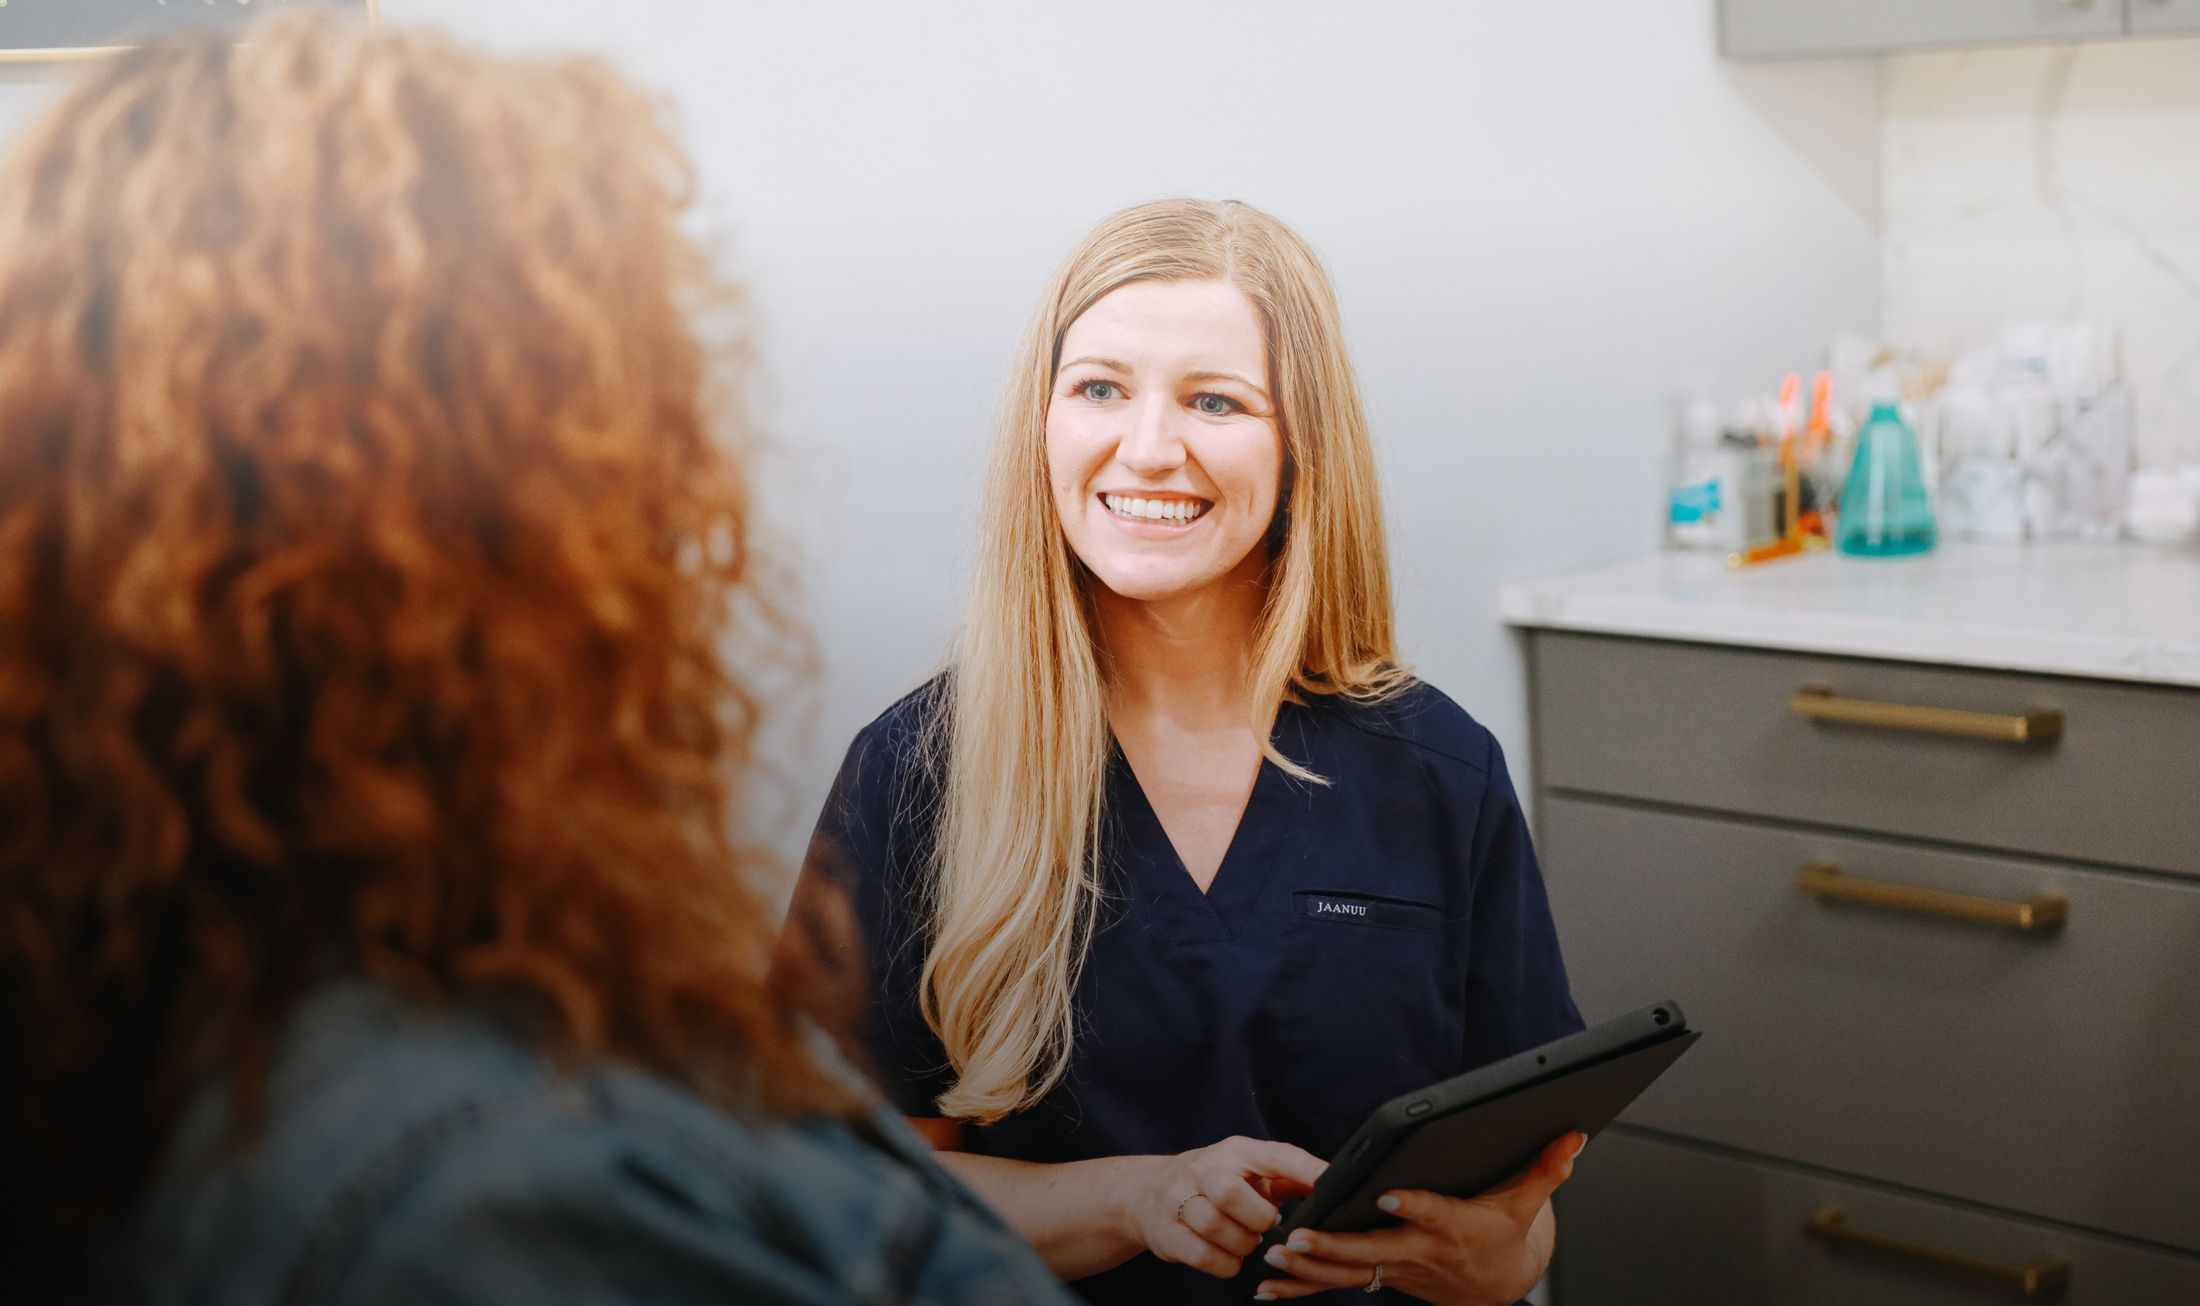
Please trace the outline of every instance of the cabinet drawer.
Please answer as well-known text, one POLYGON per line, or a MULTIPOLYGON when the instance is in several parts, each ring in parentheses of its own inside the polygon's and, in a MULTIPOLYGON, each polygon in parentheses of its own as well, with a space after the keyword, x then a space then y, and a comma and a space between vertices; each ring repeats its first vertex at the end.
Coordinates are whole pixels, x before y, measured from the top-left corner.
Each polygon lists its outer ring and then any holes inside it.
POLYGON ((1538 769, 1545 787, 1614 795, 2200 876, 2200 691, 2126 685, 1584 635, 1539 633, 1533 644, 1538 769), (1835 706, 1860 703, 1967 712, 2001 721, 2040 710, 2062 713, 2061 736, 2050 743, 2016 744, 1876 725, 1826 723, 1797 714, 1798 691, 1831 691, 1835 706))
POLYGON ((1543 804, 1545 874, 1576 999, 1592 1021, 1670 995, 1706 1033, 1702 1043, 1637 1102, 1626 1118, 1638 1125, 2200 1251, 2200 1048, 2191 1025, 2200 997, 2200 884, 2128 873, 2086 871, 1717 818, 1648 811, 1605 801, 1548 797, 1543 804), (2067 921, 2036 933, 1891 907, 1828 901, 1798 887, 1801 870, 1814 863, 1836 864, 1850 886, 1897 885, 2014 904, 2054 895, 2067 901, 2067 921))
POLYGON ((1553 1282, 1555 1306, 1859 1306, 1987 1306, 2038 1299, 2068 1306, 2151 1306, 2200 1301, 2200 1260, 1777 1166, 1731 1157, 1616 1127, 1592 1142, 1558 1196, 1558 1234, 1553 1282), (2065 1286, 2026 1295, 1980 1270, 1959 1271, 1934 1262, 1934 1254, 1958 1256, 2000 1267, 2037 1269, 2057 1260, 2067 1266, 2065 1286), (1806 1224, 1836 1211, 1843 1230, 1897 1239, 1913 1248, 1899 1252, 1854 1246, 1806 1231, 1806 1224))

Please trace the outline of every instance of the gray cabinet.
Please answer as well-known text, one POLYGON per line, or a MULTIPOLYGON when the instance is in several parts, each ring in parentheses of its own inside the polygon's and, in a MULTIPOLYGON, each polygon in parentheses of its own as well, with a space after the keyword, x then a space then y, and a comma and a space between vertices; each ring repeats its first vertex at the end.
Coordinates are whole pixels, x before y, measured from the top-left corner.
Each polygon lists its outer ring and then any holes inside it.
POLYGON ((1541 682, 1580 688, 1544 697, 1538 719, 1538 774, 1553 789, 1604 794, 1829 826, 1865 829, 2074 860, 2102 861, 2200 877, 2200 824, 2193 763, 2200 750, 2200 691, 1553 632, 1536 637, 1535 672, 1541 682), (2005 722, 2011 734, 2051 714, 2058 731, 1999 741, 1823 719, 1860 713, 1930 725, 1949 712, 1983 729, 2005 722))
POLYGON ((2200 1254, 2200 1130, 2188 1117, 2200 1097, 2200 1040, 2185 1031, 2200 1006, 2200 882, 2114 872, 1551 795, 1545 799, 1543 855, 1576 998, 1586 1011, 1617 1012, 1671 994, 1707 1036, 1629 1112, 1631 1123, 1707 1142, 2087 1227, 2115 1230, 2200 1254), (1805 868, 1830 866, 1846 879, 2011 903, 2058 899, 2066 918, 2052 929, 2026 930, 1826 900, 1809 891, 1805 868))
MULTIPOLYGON (((2072 39, 2121 35, 2125 29, 2125 0, 1719 0, 1719 50, 1729 58, 1746 59, 1848 55, 1937 46, 2072 39)), ((2137 5, 2152 5, 2156 0, 2133 0, 2137 5)))
POLYGON ((1670 996, 1706 1031, 1703 1042, 1589 1149, 1560 1203, 1556 1306, 1656 1303, 1965 1303, 2008 1300, 2012 1281, 1989 1271, 2066 1264, 2051 1294, 2066 1302, 2200 1302, 2200 1037, 2200 813, 2192 760, 2200 754, 2200 691, 1540 629, 1529 633, 1538 844, 1576 998, 1591 1021, 1670 996))
POLYGON ((2104 1237, 1729 1153, 1715 1154, 1639 1131, 1615 1129, 1592 1142, 1557 1199, 1560 1263, 1552 1280, 1558 1306, 1995 1306, 2030 1299, 2070 1306, 2177 1306, 2200 1301, 2200 1260, 2104 1237), (1564 1254, 1583 1228, 1599 1230, 1598 1256, 1564 1254))
POLYGON ((2134 35, 2154 35, 2184 33, 2200 33, 2200 0, 2128 0, 2128 31, 2134 35))

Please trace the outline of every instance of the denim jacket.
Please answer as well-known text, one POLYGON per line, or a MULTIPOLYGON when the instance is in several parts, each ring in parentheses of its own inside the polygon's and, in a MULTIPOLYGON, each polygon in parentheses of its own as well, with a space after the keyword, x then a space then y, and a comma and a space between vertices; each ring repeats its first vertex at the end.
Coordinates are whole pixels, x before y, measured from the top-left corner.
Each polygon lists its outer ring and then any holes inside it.
POLYGON ((1032 1252, 936 1163, 923 1143, 889 1112, 855 1124, 732 1116, 659 1076, 613 1062, 560 1072, 482 1016, 428 1013, 373 985, 352 980, 308 998, 278 1048, 259 1140, 241 1155, 231 1147, 227 1087, 206 1089, 183 1117, 137 1216, 100 1269, 103 1300, 171 1306, 457 1306, 593 1306, 616 1303, 788 1306, 830 1303, 1066 1303, 1069 1299, 1032 1252))

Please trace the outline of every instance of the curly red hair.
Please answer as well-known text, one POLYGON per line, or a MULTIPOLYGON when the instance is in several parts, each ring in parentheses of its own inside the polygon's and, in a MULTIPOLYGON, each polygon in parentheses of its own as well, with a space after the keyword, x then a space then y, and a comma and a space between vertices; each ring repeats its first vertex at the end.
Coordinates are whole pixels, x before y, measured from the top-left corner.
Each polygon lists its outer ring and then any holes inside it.
POLYGON ((731 301, 679 226, 692 183, 659 110, 596 63, 483 58, 433 36, 294 17, 258 28, 249 44, 166 42, 102 62, 0 164, 0 1066, 0 1169, 32 1213, 0 1237, 13 1270, 80 1244, 126 1205, 181 1099, 210 1075, 259 1064, 299 989, 331 971, 361 972, 433 1001, 495 992, 533 997, 560 1052, 627 1056, 730 1101, 781 1111, 850 1109, 848 1090, 808 1049, 805 969, 774 955, 769 867, 732 833, 769 678, 799 661, 800 643, 765 581, 736 454, 744 423, 709 330, 731 301))

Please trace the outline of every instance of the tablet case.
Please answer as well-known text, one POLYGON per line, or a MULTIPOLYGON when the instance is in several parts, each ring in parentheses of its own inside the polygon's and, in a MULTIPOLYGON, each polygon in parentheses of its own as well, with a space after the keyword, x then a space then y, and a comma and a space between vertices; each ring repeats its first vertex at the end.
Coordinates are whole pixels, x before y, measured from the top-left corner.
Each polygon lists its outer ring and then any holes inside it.
POLYGON ((1678 1005, 1668 1000, 1385 1103, 1347 1141, 1315 1187, 1246 1259, 1238 1279, 1249 1294, 1259 1282, 1280 1275, 1263 1260, 1267 1250, 1301 1227, 1350 1233, 1399 1223, 1373 1204, 1385 1191, 1413 1188, 1469 1197, 1495 1187, 1530 1166, 1549 1143, 1572 1131, 1595 1136, 1701 1036, 1689 1030, 1678 1005))

